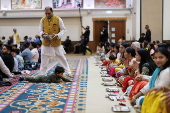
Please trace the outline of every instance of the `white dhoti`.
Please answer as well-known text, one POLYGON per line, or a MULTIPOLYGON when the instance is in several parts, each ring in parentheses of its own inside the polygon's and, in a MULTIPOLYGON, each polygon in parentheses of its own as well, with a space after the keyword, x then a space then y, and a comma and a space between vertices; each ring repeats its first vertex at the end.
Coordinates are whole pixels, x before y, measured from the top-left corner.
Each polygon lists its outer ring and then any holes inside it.
POLYGON ((51 56, 55 58, 56 58, 60 65, 64 68, 66 73, 71 74, 71 71, 66 58, 64 54, 65 54, 65 51, 62 45, 56 47, 44 46, 42 44, 41 48, 42 46, 41 51, 41 58, 40 73, 41 75, 45 75, 46 73, 47 67, 49 63, 50 59, 51 56))
POLYGON ((16 37, 14 35, 13 42, 14 46, 16 43, 17 45, 17 48, 20 49, 20 44, 17 44, 16 42, 16 37))

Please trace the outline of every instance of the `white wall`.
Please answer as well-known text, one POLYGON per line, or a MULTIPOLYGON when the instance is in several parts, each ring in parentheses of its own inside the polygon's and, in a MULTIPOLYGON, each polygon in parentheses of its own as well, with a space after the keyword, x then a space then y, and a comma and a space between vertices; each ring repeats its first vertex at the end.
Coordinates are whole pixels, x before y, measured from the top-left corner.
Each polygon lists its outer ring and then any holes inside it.
POLYGON ((169 4, 170 4, 170 0, 164 0, 163 7, 164 5, 163 9, 164 13, 163 11, 163 40, 170 40, 170 28, 169 30, 170 26, 170 14, 169 16, 170 12, 169 14, 170 9, 169 4))
MULTIPOLYGON (((39 21, 41 17, 45 16, 44 13, 43 9, 47 6, 52 6, 52 0, 42 0, 42 9, 40 10, 11 10, 11 0, 1 0, 1 8, 6 8, 6 15, 0 15, 1 20, 0 23, 0 37, 3 36, 9 37, 12 34, 12 30, 14 27, 17 28, 19 33, 20 33, 21 37, 23 37, 28 34, 30 34, 28 36, 34 37, 36 33, 37 35, 39 21), (26 21, 29 23, 33 23, 28 25, 26 23, 25 25, 25 19, 29 19, 26 21), (4 20, 9 19, 9 22, 4 20), (28 20, 30 19, 31 21, 28 20), (10 23, 13 22, 12 24, 10 23)), ((126 26, 126 39, 130 41, 130 37, 132 37, 132 19, 130 14, 130 10, 128 8, 122 9, 93 9, 94 7, 94 0, 84 0, 84 8, 86 9, 81 9, 82 21, 83 26, 85 26, 89 25, 90 27, 91 32, 90 37, 90 41, 93 41, 93 23, 92 18, 111 17, 127 17, 126 26), (113 11, 109 15, 106 11, 113 11)), ((62 40, 64 40, 67 35, 73 40, 71 41, 79 41, 79 38, 81 34, 80 22, 79 17, 79 11, 78 9, 66 10, 67 9, 63 10, 54 9, 54 14, 61 17, 63 19, 65 26, 68 32, 64 35, 62 40)), ((127 0, 128 4, 132 1, 131 0, 127 0)), ((4 11, 0 11, 1 14, 4 11)))
POLYGON ((1 0, 1 10, 11 10, 11 0, 1 0))
POLYGON ((162 35, 163 31, 162 28, 163 30, 162 25, 163 24, 162 21, 163 21, 162 18, 162 4, 163 6, 162 1, 164 0, 142 0, 142 6, 141 11, 142 9, 141 26, 141 31, 144 33, 146 33, 145 25, 149 25, 149 29, 151 30, 151 41, 153 41, 157 40, 162 41, 162 35))
MULTIPOLYGON (((13 28, 16 28, 20 36, 21 41, 25 41, 23 39, 26 35, 33 38, 34 39, 35 39, 35 35, 40 33, 38 31, 38 27, 40 19, 40 18, 38 19, 1 19, 0 25, 1 23, 0 30, 0 37, 5 36, 7 41, 9 35, 10 37, 13 33, 13 28)), ((80 40, 81 29, 80 26, 79 18, 62 18, 64 22, 66 29, 67 30, 65 34, 63 35, 62 40, 63 41, 65 40, 66 36, 70 36, 70 38, 72 41, 76 41, 80 40)))
POLYGON ((140 37, 140 1, 138 0, 133 0, 133 8, 131 13, 132 15, 132 22, 133 20, 132 25, 132 34, 131 41, 133 39, 138 40, 140 37))
POLYGON ((86 9, 93 9, 94 7, 94 0, 84 0, 83 3, 83 7, 86 9))
POLYGON ((62 18, 64 22, 66 29, 67 30, 65 34, 63 35, 62 40, 63 42, 66 38, 66 36, 70 36, 70 39, 73 41, 79 41, 80 39, 81 32, 80 19, 78 18, 62 18))

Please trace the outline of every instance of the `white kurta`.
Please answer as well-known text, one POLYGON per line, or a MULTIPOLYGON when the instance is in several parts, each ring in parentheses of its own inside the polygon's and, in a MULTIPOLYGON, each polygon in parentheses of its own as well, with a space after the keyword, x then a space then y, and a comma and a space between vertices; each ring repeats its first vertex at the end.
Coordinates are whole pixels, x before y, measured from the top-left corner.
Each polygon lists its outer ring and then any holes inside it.
POLYGON ((14 63, 13 72, 18 72, 19 68, 18 70, 18 62, 16 58, 14 57, 13 56, 14 60, 14 63))
MULTIPOLYGON (((41 62, 40 71, 42 75, 45 75, 47 68, 47 64, 48 66, 50 56, 52 56, 56 57, 56 58, 61 66, 65 69, 65 71, 69 74, 71 73, 70 68, 68 64, 67 60, 64 54, 65 54, 65 51, 62 45, 55 47, 46 46, 42 45, 41 50, 41 62)), ((57 35, 59 39, 63 36, 66 31, 64 24, 61 18, 59 18, 59 24, 60 32, 58 34, 54 34, 57 35)), ((44 31, 43 30, 42 18, 40 21, 39 28, 40 35, 41 37, 44 31)))
POLYGON ((13 43, 14 44, 16 44, 16 38, 14 34, 13 43))
POLYGON ((37 49, 38 48, 35 48, 31 50, 32 56, 32 61, 37 62, 38 62, 39 57, 39 53, 37 49))
MULTIPOLYGON (((170 67, 167 68, 161 71, 157 78, 155 82, 155 87, 159 87, 163 86, 169 88, 170 88, 170 67)), ((149 81, 146 86, 145 86, 140 90, 143 94, 147 94, 145 93, 150 89, 149 86, 149 81)), ((148 76, 143 76, 144 78, 142 79, 149 79, 150 77, 151 76, 146 77, 148 76)))

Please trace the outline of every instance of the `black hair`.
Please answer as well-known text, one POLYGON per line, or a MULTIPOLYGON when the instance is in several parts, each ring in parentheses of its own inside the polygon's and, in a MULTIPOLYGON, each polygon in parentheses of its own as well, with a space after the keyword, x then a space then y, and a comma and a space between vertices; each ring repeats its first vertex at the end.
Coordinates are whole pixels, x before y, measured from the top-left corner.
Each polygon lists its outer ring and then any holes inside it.
POLYGON ((22 46, 26 48, 28 48, 30 44, 28 41, 26 44, 25 42, 22 46))
POLYGON ((15 45, 11 45, 17 48, 17 44, 13 44, 15 45))
POLYGON ((110 43, 110 45, 108 46, 115 47, 115 43, 110 43))
POLYGON ((132 47, 127 47, 126 50, 126 52, 131 54, 132 57, 135 57, 136 53, 135 54, 135 49, 132 47))
POLYGON ((165 43, 167 44, 167 49, 170 49, 170 43, 169 42, 165 43))
POLYGON ((161 47, 163 47, 167 49, 168 48, 166 43, 158 43, 158 48, 161 47))
POLYGON ((166 41, 162 41, 162 43, 166 43, 166 41))
POLYGON ((163 67, 163 69, 165 69, 170 66, 170 54, 168 50, 164 47, 159 47, 159 48, 155 50, 154 54, 155 56, 155 52, 156 53, 160 52, 161 54, 165 55, 168 60, 163 67))
POLYGON ((37 44, 33 42, 31 42, 31 44, 35 49, 37 46, 37 44))
POLYGON ((118 51, 119 53, 119 49, 120 45, 118 44, 116 44, 115 47, 118 51))
POLYGON ((4 45, 7 49, 8 50, 12 51, 12 46, 6 44, 4 45))
POLYGON ((148 47, 149 51, 152 49, 154 49, 155 51, 154 43, 152 42, 149 43, 150 47, 149 49, 148 47))
POLYGON ((52 13, 53 11, 52 7, 48 6, 44 8, 46 9, 44 10, 50 10, 52 13))
POLYGON ((24 36, 24 39, 28 39, 28 36, 24 36))
POLYGON ((15 49, 16 54, 19 55, 20 51, 19 49, 15 49))
POLYGON ((40 36, 39 35, 35 38, 39 38, 40 40, 40 36))
POLYGON ((156 40, 157 45, 159 43, 161 42, 158 40, 156 40))
POLYGON ((90 27, 88 26, 86 26, 86 29, 90 29, 90 27))
POLYGON ((144 34, 146 33, 141 33, 142 36, 146 35, 144 34))
POLYGON ((144 48, 146 48, 148 44, 148 41, 144 41, 143 44, 144 42, 144 48))
POLYGON ((63 67, 59 66, 58 65, 55 69, 55 73, 59 73, 57 74, 61 73, 64 73, 65 71, 65 69, 63 67))
POLYGON ((104 42, 100 42, 100 45, 98 46, 103 47, 104 46, 104 42))
POLYGON ((11 49, 13 50, 10 52, 14 52, 18 55, 20 51, 19 49, 11 49))
MULTIPOLYGON (((2 47, 3 43, 0 42, 0 48, 3 48, 2 47)), ((0 50, 1 50, 1 49, 0 49, 0 50)))
POLYGON ((5 39, 5 36, 2 36, 2 39, 5 39))
POLYGON ((151 56, 150 55, 149 51, 144 48, 139 48, 137 51, 138 54, 140 55, 141 59, 139 66, 139 70, 140 74, 142 71, 142 66, 144 63, 148 63, 151 68, 149 69, 153 69, 151 71, 153 72, 155 70, 156 66, 151 56))
POLYGON ((109 42, 105 42, 105 47, 104 45, 105 49, 105 53, 108 53, 109 51, 108 46, 109 48, 110 43, 109 42))
POLYGON ((106 26, 101 26, 104 28, 106 28, 106 26))
POLYGON ((116 57, 113 55, 112 54, 109 58, 109 60, 116 60, 116 57))
POLYGON ((41 46, 42 44, 41 43, 37 43, 37 46, 41 46))
MULTIPOLYGON (((125 49, 126 49, 126 48, 131 46, 129 43, 125 42, 121 44, 125 49)), ((123 55, 122 53, 121 58, 124 58, 124 54, 123 55)))
POLYGON ((123 36, 120 37, 124 40, 125 40, 125 37, 123 36))
POLYGON ((108 46, 111 44, 109 42, 105 42, 105 45, 108 46))
POLYGON ((149 25, 147 25, 145 26, 149 28, 149 25))
POLYGON ((120 44, 125 48, 132 46, 130 44, 125 42, 125 43, 120 44))

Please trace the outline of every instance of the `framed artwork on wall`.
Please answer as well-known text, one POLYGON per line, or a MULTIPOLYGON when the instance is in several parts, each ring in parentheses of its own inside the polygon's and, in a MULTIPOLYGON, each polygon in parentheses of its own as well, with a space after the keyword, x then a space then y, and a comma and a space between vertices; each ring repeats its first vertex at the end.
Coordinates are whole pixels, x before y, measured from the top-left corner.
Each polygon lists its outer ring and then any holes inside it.
POLYGON ((53 0, 53 8, 56 9, 70 9, 83 8, 83 0, 53 0))
POLYGON ((110 8, 116 8, 114 9, 119 8, 126 8, 126 0, 95 0, 95 8, 99 9, 103 8, 107 8, 105 9, 110 8))
POLYGON ((11 9, 42 9, 42 0, 11 0, 11 9))

